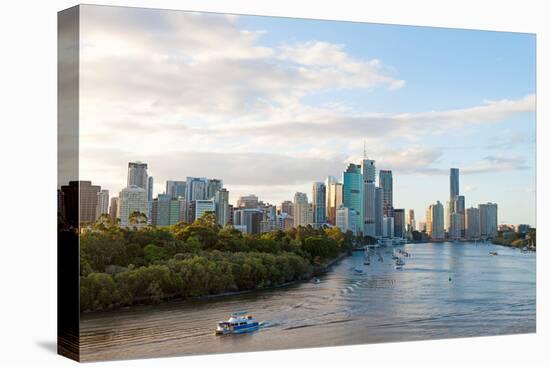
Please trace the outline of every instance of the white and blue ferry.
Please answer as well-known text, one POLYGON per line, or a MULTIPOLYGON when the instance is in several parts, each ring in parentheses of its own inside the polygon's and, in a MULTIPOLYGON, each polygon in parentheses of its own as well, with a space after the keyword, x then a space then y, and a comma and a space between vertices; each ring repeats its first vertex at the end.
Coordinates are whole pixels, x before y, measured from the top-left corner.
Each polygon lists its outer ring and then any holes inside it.
POLYGON ((235 334, 245 333, 254 331, 260 329, 260 323, 256 321, 256 319, 250 315, 245 311, 240 311, 232 314, 228 321, 221 321, 217 323, 216 335, 235 334))

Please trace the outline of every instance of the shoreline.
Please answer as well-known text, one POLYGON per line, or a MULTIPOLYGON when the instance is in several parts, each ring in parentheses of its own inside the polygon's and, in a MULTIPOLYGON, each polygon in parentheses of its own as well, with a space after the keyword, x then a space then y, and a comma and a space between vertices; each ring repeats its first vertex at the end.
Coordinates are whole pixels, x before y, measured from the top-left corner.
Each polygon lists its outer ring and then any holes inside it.
POLYGON ((103 310, 85 311, 81 311, 79 315, 92 315, 104 313, 110 313, 111 311, 124 310, 128 310, 136 307, 143 306, 160 305, 167 304, 174 301, 188 302, 220 299, 221 298, 264 291, 273 290, 290 286, 303 282, 308 282, 315 277, 330 271, 331 267, 350 255, 348 252, 344 252, 335 258, 330 260, 326 264, 320 265, 313 265, 313 270, 309 276, 305 279, 298 279, 293 281, 261 288, 212 294, 187 298, 180 298, 172 296, 167 296, 158 303, 156 304, 150 304, 139 302, 128 306, 118 307, 103 310))

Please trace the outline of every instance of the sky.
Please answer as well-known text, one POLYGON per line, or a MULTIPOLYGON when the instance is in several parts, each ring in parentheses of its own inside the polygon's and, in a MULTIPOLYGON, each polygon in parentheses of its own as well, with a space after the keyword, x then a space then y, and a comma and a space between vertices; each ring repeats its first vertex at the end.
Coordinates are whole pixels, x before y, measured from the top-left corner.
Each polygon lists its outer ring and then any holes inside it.
POLYGON ((183 180, 188 176, 220 178, 230 193, 230 202, 234 204, 240 195, 257 194, 261 200, 275 204, 292 199, 296 191, 306 192, 311 201, 312 184, 331 175, 340 179, 349 162, 360 163, 365 145, 368 158, 376 160, 376 169, 393 169, 395 208, 415 209, 417 221, 424 220, 427 206, 438 200, 445 204, 449 197, 449 168, 460 168, 460 193, 465 195, 467 207, 493 201, 499 204, 499 223, 535 223, 535 190, 536 176, 535 35, 529 34, 251 16, 244 16, 101 6, 81 6, 80 51, 80 178, 98 184, 115 196, 126 184, 128 161, 145 161, 155 181, 155 194, 164 192, 166 179, 183 180))

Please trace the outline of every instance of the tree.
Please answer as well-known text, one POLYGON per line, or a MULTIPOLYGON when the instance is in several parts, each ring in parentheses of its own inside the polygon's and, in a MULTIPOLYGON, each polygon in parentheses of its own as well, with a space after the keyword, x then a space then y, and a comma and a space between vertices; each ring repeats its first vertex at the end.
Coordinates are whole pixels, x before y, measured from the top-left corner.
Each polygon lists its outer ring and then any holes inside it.
POLYGON ((138 211, 133 211, 129 216, 128 221, 129 225, 135 228, 136 227, 140 227, 146 224, 147 222, 147 215, 138 211))

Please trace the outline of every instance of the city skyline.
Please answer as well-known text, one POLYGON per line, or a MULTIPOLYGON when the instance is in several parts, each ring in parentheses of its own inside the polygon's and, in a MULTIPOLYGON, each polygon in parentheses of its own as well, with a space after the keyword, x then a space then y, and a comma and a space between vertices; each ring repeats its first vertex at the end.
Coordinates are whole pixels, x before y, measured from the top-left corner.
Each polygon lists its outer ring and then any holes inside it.
POLYGON ((126 185, 124 174, 127 161, 146 161, 154 181, 154 197, 165 190, 166 180, 185 180, 186 176, 221 178, 233 204, 239 196, 254 194, 274 205, 293 198, 295 192, 311 193, 312 184, 333 175, 342 181, 341 174, 349 162, 361 163, 364 139, 368 156, 377 161, 377 169, 393 170, 393 203, 396 208, 414 209, 419 223, 430 203, 448 201, 448 167, 461 168, 461 193, 465 194, 465 208, 490 201, 499 203, 499 223, 523 223, 535 225, 535 128, 534 37, 530 35, 443 29, 438 35, 416 27, 331 22, 330 32, 319 21, 276 18, 226 16, 222 15, 111 9, 84 7, 81 89, 82 105, 80 131, 81 176, 117 195, 126 185), (140 37, 145 22, 152 41, 140 37), (202 30, 189 36, 187 27, 202 30), (454 37, 453 49, 447 43, 448 37, 454 37), (139 70, 139 77, 132 77, 131 70, 139 70), (130 73, 119 72, 122 64, 130 73), (445 75, 437 71, 445 65, 445 75), (474 66, 469 60, 475 54, 474 66))

